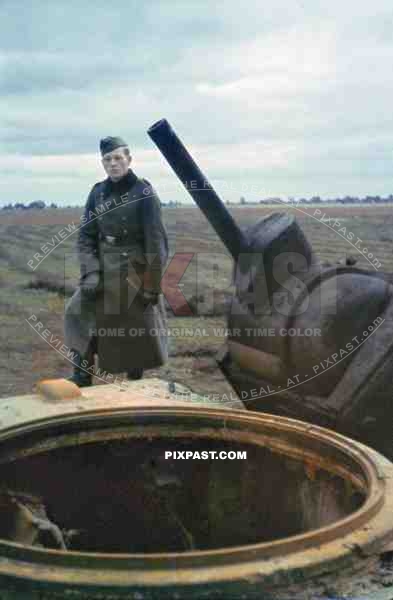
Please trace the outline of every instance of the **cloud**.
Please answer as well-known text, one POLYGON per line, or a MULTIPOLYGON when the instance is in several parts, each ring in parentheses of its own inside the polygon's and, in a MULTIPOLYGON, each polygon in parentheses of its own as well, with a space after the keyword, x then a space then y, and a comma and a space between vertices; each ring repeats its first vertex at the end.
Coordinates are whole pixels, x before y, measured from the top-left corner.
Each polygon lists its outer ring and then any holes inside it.
MULTIPOLYGON (((0 150, 6 173, 1 184, 0 203, 12 195, 17 200, 30 189, 29 197, 42 197, 43 188, 52 201, 62 202, 83 195, 101 173, 95 154, 101 136, 121 134, 129 141, 141 174, 164 184, 173 177, 145 132, 159 118, 166 117, 196 156, 211 179, 221 182, 231 179, 243 187, 250 179, 269 194, 306 195, 311 188, 313 193, 331 195, 340 190, 347 194, 392 193, 389 172, 393 81, 390 75, 393 53, 390 38, 393 10, 389 0, 376 0, 371 7, 368 3, 307 0, 293 2, 248 0, 247 15, 235 0, 213 3, 203 0, 142 2, 119 0, 114 6, 98 0, 93 10, 76 0, 56 4, 37 0, 25 2, 23 12, 7 0, 0 4, 1 39, 0 58, 1 97, 0 150), (17 180, 23 174, 23 191, 17 180)), ((174 192, 179 199, 185 198, 180 186, 174 183, 174 192)))

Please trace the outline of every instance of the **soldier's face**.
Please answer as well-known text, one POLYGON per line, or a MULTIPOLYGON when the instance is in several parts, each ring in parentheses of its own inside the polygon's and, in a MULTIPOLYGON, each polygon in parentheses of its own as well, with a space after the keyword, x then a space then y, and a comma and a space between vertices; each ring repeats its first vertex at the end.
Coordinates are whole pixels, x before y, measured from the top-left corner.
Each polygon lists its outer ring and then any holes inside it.
POLYGON ((106 173, 111 180, 115 182, 119 180, 127 174, 129 166, 131 162, 131 157, 124 148, 118 148, 104 155, 102 159, 102 163, 106 173))

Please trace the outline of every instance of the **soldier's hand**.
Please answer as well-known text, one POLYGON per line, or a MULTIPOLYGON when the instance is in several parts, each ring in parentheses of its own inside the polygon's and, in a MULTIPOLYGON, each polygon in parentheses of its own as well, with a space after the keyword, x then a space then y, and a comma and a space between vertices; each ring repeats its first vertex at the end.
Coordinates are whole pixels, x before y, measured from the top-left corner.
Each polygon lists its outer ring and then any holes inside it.
POLYGON ((145 305, 151 304, 153 305, 157 305, 159 301, 159 299, 160 293, 153 290, 145 289, 144 288, 143 295, 143 301, 145 305))
POLYGON ((81 291, 84 296, 89 299, 94 299, 97 294, 100 281, 100 277, 99 272, 95 271, 86 275, 81 279, 80 284, 81 291))

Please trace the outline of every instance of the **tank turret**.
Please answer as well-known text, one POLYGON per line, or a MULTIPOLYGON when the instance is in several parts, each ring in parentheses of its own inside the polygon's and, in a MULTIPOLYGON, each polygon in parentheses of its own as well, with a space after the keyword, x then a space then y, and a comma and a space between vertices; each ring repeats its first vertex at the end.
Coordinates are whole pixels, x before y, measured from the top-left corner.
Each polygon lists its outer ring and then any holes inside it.
POLYGON ((392 423, 393 419, 393 355, 393 288, 387 277, 379 273, 358 268, 352 264, 328 265, 319 261, 293 215, 283 212, 270 214, 246 230, 241 229, 167 121, 163 119, 152 126, 148 133, 215 230, 234 259, 235 267, 235 292, 228 311, 228 334, 225 346, 217 357, 220 367, 248 409, 288 416, 331 428, 371 445, 393 459, 392 423))

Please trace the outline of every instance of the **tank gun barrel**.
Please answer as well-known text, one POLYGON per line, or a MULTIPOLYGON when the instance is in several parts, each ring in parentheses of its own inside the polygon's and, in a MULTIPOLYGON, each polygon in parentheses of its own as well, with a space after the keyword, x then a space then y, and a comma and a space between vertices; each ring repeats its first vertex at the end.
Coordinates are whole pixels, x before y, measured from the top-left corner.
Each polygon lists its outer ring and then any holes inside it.
POLYGON ((148 134, 158 148, 215 230, 218 235, 236 261, 241 253, 247 252, 249 245, 243 233, 207 179, 197 165, 166 119, 162 119, 151 126, 148 130, 148 134))

